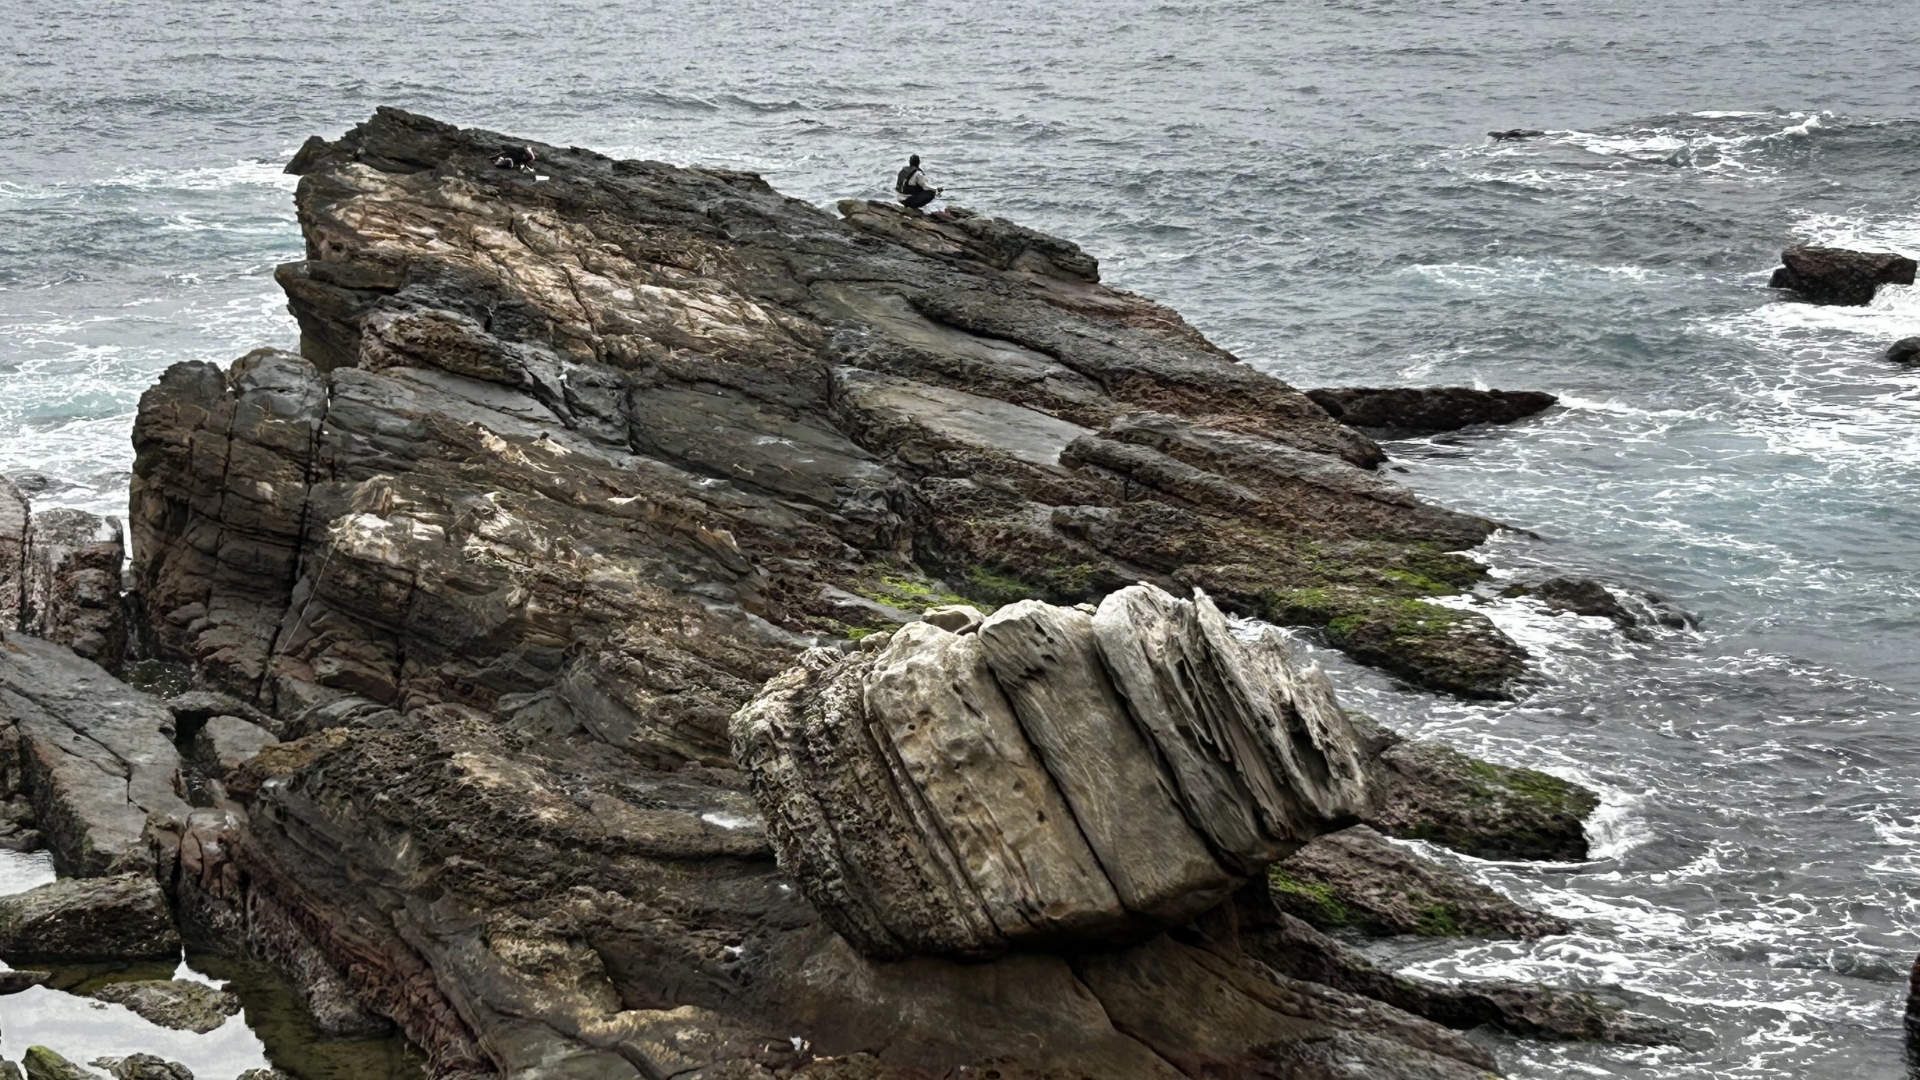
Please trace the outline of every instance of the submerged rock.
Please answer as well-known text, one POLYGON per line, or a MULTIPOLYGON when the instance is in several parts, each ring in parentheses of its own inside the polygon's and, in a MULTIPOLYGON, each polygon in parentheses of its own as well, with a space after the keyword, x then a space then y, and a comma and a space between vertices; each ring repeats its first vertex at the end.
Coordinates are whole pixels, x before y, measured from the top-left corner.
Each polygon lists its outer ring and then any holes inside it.
POLYGON ((1489 131, 1488 136, 1496 141, 1513 141, 1539 137, 1547 134, 1544 130, 1536 129, 1512 128, 1503 130, 1489 131))
POLYGON ((1147 585, 1109 595, 1094 614, 1027 601, 1001 609, 965 637, 925 622, 904 627, 877 653, 811 652, 733 718, 735 744, 786 869, 833 927, 868 955, 990 955, 1008 948, 1133 941, 1213 908, 1246 878, 1317 834, 1365 812, 1370 795, 1356 742, 1318 669, 1297 670, 1277 633, 1244 645, 1203 593, 1186 602, 1147 585))
POLYGON ((1915 280, 1915 260, 1893 253, 1874 253, 1815 246, 1797 246, 1782 251, 1783 266, 1776 269, 1769 283, 1773 288, 1794 290, 1815 303, 1859 306, 1871 303, 1880 284, 1912 285, 1915 280))
POLYGON ((122 1005, 154 1024, 173 1029, 204 1034, 221 1026, 230 1017, 239 1013, 242 1004, 234 994, 197 981, 175 979, 107 983, 89 995, 99 1000, 122 1005))
POLYGON ((1583 786, 1531 769, 1503 766, 1474 759, 1438 743, 1405 740, 1389 747, 1379 756, 1381 804, 1366 820, 1372 827, 1395 837, 1428 840, 1478 858, 1584 861, 1589 849, 1583 821, 1599 806, 1599 796, 1583 786))
POLYGON ((1910 365, 1920 363, 1920 336, 1902 338, 1889 346, 1884 357, 1891 362, 1910 365))
POLYGON ((155 700, 123 684, 99 666, 58 645, 17 633, 0 643, 0 746, 11 746, 18 755, 19 782, 33 806, 37 830, 43 834, 60 874, 78 877, 101 876, 149 867, 150 856, 142 835, 149 814, 184 816, 189 808, 173 789, 180 757, 165 733, 172 730, 172 716, 155 700))
POLYGON ((170 959, 178 956, 182 944, 165 896, 150 874, 132 873, 110 878, 60 880, 17 894, 0 897, 0 958, 10 965, 34 961, 64 963, 142 959, 170 959))
POLYGON ((1273 901, 1282 910, 1322 930, 1351 930, 1374 936, 1399 935, 1532 938, 1568 932, 1564 921, 1530 910, 1451 869, 1397 847, 1369 827, 1357 826, 1318 838, 1270 870, 1273 901))
POLYGON ((1553 394, 1531 391, 1482 390, 1459 387, 1427 388, 1347 388, 1308 389, 1307 395, 1341 423, 1359 428, 1398 435, 1441 433, 1475 425, 1510 423, 1541 412, 1555 405, 1558 399, 1553 394))

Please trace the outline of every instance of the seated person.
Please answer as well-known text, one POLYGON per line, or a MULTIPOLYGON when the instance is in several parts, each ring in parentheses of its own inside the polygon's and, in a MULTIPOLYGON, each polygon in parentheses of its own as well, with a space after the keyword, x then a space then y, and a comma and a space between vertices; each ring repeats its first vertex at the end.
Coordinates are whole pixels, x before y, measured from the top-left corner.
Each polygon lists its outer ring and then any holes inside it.
POLYGON ((921 167, 919 155, 911 155, 907 166, 900 171, 897 177, 895 188, 905 206, 918 209, 927 205, 940 194, 942 189, 936 188, 921 167))

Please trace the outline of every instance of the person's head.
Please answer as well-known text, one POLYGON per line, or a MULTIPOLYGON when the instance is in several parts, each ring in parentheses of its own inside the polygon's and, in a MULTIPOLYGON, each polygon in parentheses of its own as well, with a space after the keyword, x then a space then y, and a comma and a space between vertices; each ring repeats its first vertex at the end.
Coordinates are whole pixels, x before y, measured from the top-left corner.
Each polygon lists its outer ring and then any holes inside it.
POLYGON ((910 155, 909 161, 909 165, 913 167, 918 167, 921 163, 919 156, 917 155, 910 155))

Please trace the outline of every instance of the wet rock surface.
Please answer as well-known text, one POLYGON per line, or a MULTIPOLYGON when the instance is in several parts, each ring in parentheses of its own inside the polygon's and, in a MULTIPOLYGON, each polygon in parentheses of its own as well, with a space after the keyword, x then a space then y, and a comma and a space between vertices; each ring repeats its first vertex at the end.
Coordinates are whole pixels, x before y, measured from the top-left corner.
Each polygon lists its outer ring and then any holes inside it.
POLYGON ((58 963, 178 957, 182 943, 165 896, 150 875, 135 872, 107 878, 61 880, 0 899, 0 958, 12 966, 36 961, 58 963))
POLYGON ((1236 901, 1248 953, 1282 974, 1384 1002, 1454 1029, 1467 1030, 1486 1025, 1527 1037, 1660 1045, 1679 1041, 1680 1034, 1657 1020, 1630 1011, 1593 993, 1499 980, 1456 984, 1412 980, 1381 969, 1364 955, 1274 905, 1268 897, 1243 892, 1236 901))
POLYGON ((1770 287, 1792 290, 1814 303, 1861 306, 1871 303, 1880 284, 1914 284, 1916 264, 1912 259, 1892 253, 1863 252, 1829 247, 1800 246, 1784 249, 1781 257, 1784 265, 1776 269, 1769 283, 1770 287))
POLYGON ((1400 935, 1532 938, 1568 932, 1567 923, 1528 909, 1453 870, 1394 845, 1367 826, 1355 826, 1317 839, 1271 869, 1269 877, 1273 902, 1285 912, 1321 930, 1349 930, 1369 935, 1400 935))
POLYGON ((1920 364, 1920 336, 1900 339, 1889 346, 1884 357, 1891 362, 1910 365, 1920 364))
POLYGON ((0 972, 0 995, 18 993, 36 986, 43 985, 53 977, 50 971, 27 969, 17 969, 0 972))
POLYGON ((1488 859, 1585 860, 1589 850, 1583 821, 1599 807, 1599 795, 1584 787, 1532 769, 1504 766, 1473 759, 1439 743, 1402 740, 1384 750, 1379 759, 1382 804, 1366 819, 1368 825, 1391 836, 1431 841, 1466 854, 1488 859))
POLYGON ((1331 388, 1306 390, 1308 396, 1341 423, 1381 433, 1401 436, 1445 432, 1481 424, 1507 424, 1539 413, 1557 404, 1555 395, 1533 391, 1481 390, 1461 387, 1435 388, 1331 388))
POLYGON ((95 999, 123 1005, 150 1022, 177 1030, 205 1033, 216 1029, 240 1011, 241 1003, 235 995, 200 982, 176 979, 108 983, 90 993, 95 999))
POLYGON ((1093 614, 1027 600, 999 610, 966 636, 924 622, 904 628, 873 653, 810 652, 733 718, 735 754, 748 775, 782 865, 834 928, 868 955, 991 955, 1007 948, 1136 941, 1214 908, 1249 875, 1364 812, 1372 800, 1359 747, 1319 670, 1297 669, 1276 632, 1244 645, 1204 594, 1186 602, 1150 586, 1134 586, 1108 596, 1093 614))

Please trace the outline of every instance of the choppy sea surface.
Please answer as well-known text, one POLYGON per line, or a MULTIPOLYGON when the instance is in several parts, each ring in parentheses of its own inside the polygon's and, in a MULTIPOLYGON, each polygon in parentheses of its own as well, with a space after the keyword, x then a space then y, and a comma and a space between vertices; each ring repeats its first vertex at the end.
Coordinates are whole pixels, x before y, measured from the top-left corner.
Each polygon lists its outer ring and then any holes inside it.
POLYGON ((917 151, 957 203, 1071 237, 1101 259, 1107 281, 1168 301, 1223 346, 1298 385, 1459 384, 1554 391, 1563 406, 1520 426, 1388 445, 1402 478, 1435 500, 1519 526, 1482 552, 1498 574, 1546 565, 1661 594, 1700 617, 1700 628, 1630 642, 1605 624, 1509 601, 1488 611, 1536 654, 1533 687, 1513 704, 1464 704, 1406 692, 1328 656, 1347 701, 1412 732, 1579 779, 1606 792, 1593 862, 1565 865, 1459 863, 1513 895, 1579 921, 1576 933, 1531 944, 1410 948, 1399 959, 1429 978, 1521 977, 1611 989, 1694 1033, 1686 1046, 1653 1049, 1500 1041, 1503 1065, 1519 1077, 1866 1078, 1904 1075, 1898 1023, 1906 969, 1920 942, 1920 374, 1880 359, 1890 340, 1920 332, 1920 291, 1888 287, 1870 308, 1812 308, 1764 287, 1782 245, 1808 241, 1920 253, 1920 5, 1849 0, 1434 0, 862 4, 536 0, 212 0, 132 9, 102 0, 8 0, 0 19, 11 53, 0 83, 0 472, 33 474, 37 503, 123 514, 136 397, 166 365, 296 341, 271 268, 302 253, 282 163, 308 134, 336 135, 383 104, 620 155, 751 169, 802 198, 883 197, 901 158, 917 151), (1492 144, 1484 132, 1520 125, 1550 132, 1535 141, 1492 144))

